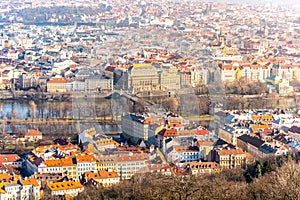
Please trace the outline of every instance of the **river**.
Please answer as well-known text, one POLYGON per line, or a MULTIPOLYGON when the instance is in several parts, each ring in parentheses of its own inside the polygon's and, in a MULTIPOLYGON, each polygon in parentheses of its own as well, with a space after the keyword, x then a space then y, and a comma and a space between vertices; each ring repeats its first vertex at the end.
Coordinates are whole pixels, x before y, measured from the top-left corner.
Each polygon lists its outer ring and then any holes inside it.
MULTIPOLYGON (((18 101, 6 100, 0 101, 0 119, 8 119, 13 121, 13 119, 25 120, 44 119, 45 122, 49 119, 60 118, 74 117, 85 119, 87 118, 92 119, 101 118, 106 120, 111 118, 111 114, 113 111, 113 116, 119 116, 116 121, 120 121, 120 114, 125 111, 128 113, 130 105, 125 105, 127 101, 118 101, 102 98, 96 99, 90 98, 92 99, 78 99, 71 102, 49 101, 40 101, 36 102, 28 101, 18 101)), ((6 133, 14 133, 20 130, 26 131, 29 128, 37 128, 40 130, 53 133, 58 132, 65 132, 69 134, 75 134, 87 128, 95 127, 105 133, 116 133, 121 132, 120 122, 118 125, 110 125, 108 124, 104 125, 97 122, 93 123, 81 123, 79 128, 78 124, 70 124, 58 125, 49 123, 21 125, 15 124, 6 125, 6 133)), ((268 99, 258 99, 252 98, 246 99, 247 103, 243 103, 241 107, 244 109, 251 109, 259 104, 264 108, 294 108, 300 105, 300 99, 285 97, 286 98, 268 99)), ((239 105, 235 103, 231 106, 238 110, 239 105)), ((203 122, 206 126, 209 122, 203 122)), ((243 102, 245 102, 244 98, 243 102)))

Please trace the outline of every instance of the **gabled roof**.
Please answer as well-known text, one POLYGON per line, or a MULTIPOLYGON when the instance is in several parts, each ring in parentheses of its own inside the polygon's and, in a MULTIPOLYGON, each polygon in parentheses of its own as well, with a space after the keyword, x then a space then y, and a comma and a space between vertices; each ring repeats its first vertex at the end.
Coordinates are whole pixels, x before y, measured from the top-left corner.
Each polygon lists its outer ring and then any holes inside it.
POLYGON ((21 161, 21 158, 16 154, 1 154, 0 157, 0 163, 13 162, 21 161))
POLYGON ((260 139, 256 137, 248 135, 249 134, 245 134, 239 137, 237 138, 242 141, 250 144, 258 148, 265 142, 260 139))
POLYGON ((20 180, 21 185, 28 185, 39 186, 39 185, 36 179, 34 178, 28 178, 20 180))
POLYGON ((261 151, 266 154, 272 154, 276 153, 277 150, 271 146, 266 144, 262 145, 259 149, 261 151))
POLYGON ((116 67, 110 66, 108 66, 104 69, 107 71, 114 72, 114 71, 116 67))
POLYGON ((233 119, 236 117, 233 115, 229 114, 229 115, 225 117, 225 121, 229 122, 233 122, 233 119))
POLYGON ((34 129, 29 129, 25 134, 25 136, 42 136, 42 132, 39 131, 34 129))
POLYGON ((119 177, 118 173, 112 170, 113 171, 102 170, 100 170, 96 172, 89 171, 84 173, 87 180, 94 179, 100 179, 115 178, 119 177))
POLYGON ((298 126, 293 126, 289 129, 287 130, 290 132, 296 133, 300 134, 300 127, 298 126))
POLYGON ((53 78, 49 80, 48 83, 66 83, 67 82, 65 78, 53 78))
POLYGON ((96 162, 96 158, 94 156, 90 155, 77 155, 76 158, 77 163, 84 162, 96 162))
POLYGON ((218 146, 228 145, 228 143, 222 139, 220 138, 219 138, 214 145, 215 147, 218 146))
POLYGON ((73 181, 67 181, 65 182, 59 182, 49 183, 47 184, 51 191, 67 190, 83 188, 83 185, 82 187, 81 183, 73 181))
POLYGON ((238 148, 239 149, 227 149, 217 150, 217 152, 220 156, 233 155, 241 155, 241 154, 245 155, 242 149, 238 148))

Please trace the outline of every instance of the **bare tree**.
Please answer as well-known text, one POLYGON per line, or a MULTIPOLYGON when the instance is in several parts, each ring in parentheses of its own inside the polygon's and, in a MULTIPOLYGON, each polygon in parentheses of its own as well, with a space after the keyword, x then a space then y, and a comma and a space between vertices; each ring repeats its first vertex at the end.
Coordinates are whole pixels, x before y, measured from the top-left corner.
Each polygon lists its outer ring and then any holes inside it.
POLYGON ((3 119, 1 123, 2 129, 2 134, 5 134, 6 132, 6 131, 7 117, 3 117, 3 119))
POLYGON ((34 101, 30 101, 29 103, 31 110, 31 114, 32 122, 34 120, 36 111, 36 107, 37 107, 35 102, 34 101))

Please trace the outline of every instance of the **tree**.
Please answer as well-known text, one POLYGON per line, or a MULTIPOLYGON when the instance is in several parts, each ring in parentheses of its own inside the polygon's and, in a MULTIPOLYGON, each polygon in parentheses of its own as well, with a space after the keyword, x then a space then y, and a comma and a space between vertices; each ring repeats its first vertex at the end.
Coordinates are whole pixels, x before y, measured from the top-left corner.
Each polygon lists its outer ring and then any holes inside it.
POLYGON ((2 134, 5 134, 6 132, 6 131, 7 117, 4 117, 1 123, 2 129, 2 134))
POLYGON ((284 164, 282 168, 278 168, 275 172, 270 173, 265 176, 255 180, 250 186, 248 191, 248 195, 249 199, 288 199, 293 200, 300 199, 300 167, 293 162, 289 162, 284 164))
POLYGON ((30 101, 29 103, 31 110, 31 114, 32 122, 34 120, 36 111, 36 105, 34 101, 30 101))
POLYGON ((179 106, 179 102, 177 98, 173 97, 172 97, 170 98, 169 98, 165 100, 162 102, 163 106, 166 110, 174 112, 177 111, 177 110, 179 106))

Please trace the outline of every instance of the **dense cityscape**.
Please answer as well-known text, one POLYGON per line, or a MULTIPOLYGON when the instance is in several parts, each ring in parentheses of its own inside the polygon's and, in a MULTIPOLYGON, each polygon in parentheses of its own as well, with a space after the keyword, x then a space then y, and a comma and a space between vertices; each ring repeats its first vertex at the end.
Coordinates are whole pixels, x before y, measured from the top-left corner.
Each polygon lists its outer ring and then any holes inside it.
POLYGON ((0 1, 0 200, 43 199, 222 199, 300 199, 299 179, 300 175, 300 65, 300 7, 295 3, 290 5, 279 2, 264 1, 243 3, 217 1, 213 2, 164 0, 141 0, 137 1, 57 0, 48 1, 32 0, 0 1))

